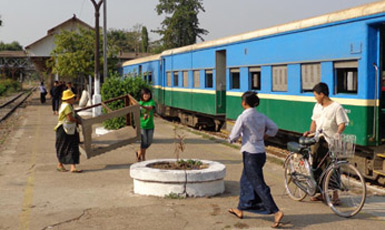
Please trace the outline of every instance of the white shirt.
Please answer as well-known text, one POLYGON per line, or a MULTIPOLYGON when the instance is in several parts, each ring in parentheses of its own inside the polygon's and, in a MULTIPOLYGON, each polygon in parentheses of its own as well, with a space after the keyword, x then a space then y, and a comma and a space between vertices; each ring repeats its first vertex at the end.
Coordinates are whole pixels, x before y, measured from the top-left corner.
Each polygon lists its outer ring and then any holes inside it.
POLYGON ((229 142, 235 142, 242 135, 242 143, 241 152, 245 151, 249 153, 265 153, 264 135, 275 136, 278 130, 278 128, 276 124, 266 116, 256 111, 255 108, 249 108, 245 110, 239 115, 229 137, 229 142))
POLYGON ((328 143, 331 144, 332 139, 338 130, 338 126, 343 123, 347 124, 349 123, 349 119, 343 107, 337 102, 334 102, 329 105, 325 107, 318 103, 314 106, 313 113, 311 118, 316 124, 316 131, 322 130, 322 133, 326 134, 325 138, 328 143))

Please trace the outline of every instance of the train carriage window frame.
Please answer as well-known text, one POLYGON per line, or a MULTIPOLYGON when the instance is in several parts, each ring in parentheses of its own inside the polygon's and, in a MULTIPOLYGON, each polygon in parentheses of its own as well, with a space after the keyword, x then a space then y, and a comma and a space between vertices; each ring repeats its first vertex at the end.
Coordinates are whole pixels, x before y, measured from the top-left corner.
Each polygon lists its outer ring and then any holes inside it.
POLYGON ((238 68, 231 68, 230 71, 230 89, 240 89, 240 69, 238 68))
POLYGON ((287 92, 288 90, 288 82, 287 65, 279 65, 275 66, 272 66, 272 91, 275 92, 287 92))
POLYGON ((173 83, 174 85, 172 86, 177 87, 179 86, 179 72, 178 71, 174 71, 173 74, 173 83))
POLYGON ((182 71, 183 83, 183 87, 187 88, 188 86, 188 79, 189 81, 188 76, 188 71, 182 71))
POLYGON ((200 71, 198 70, 194 70, 193 72, 194 82, 193 87, 196 88, 200 88, 200 71))
POLYGON ((301 64, 301 88, 302 92, 312 92, 314 86, 320 82, 321 82, 321 63, 303 63, 305 64, 301 64))
POLYGON ((172 85, 171 81, 172 77, 171 79, 171 72, 167 72, 167 86, 170 87, 171 87, 171 83, 172 85))
POLYGON ((145 72, 143 77, 144 79, 147 83, 151 83, 152 81, 152 72, 148 71, 146 72, 145 72))
POLYGON ((205 73, 205 88, 213 88, 213 70, 206 70, 205 73))
POLYGON ((261 90, 261 68, 259 67, 250 67, 249 70, 249 78, 250 90, 261 90))
POLYGON ((358 92, 358 61, 343 61, 339 62, 334 62, 334 69, 335 93, 338 94, 357 94, 358 92))

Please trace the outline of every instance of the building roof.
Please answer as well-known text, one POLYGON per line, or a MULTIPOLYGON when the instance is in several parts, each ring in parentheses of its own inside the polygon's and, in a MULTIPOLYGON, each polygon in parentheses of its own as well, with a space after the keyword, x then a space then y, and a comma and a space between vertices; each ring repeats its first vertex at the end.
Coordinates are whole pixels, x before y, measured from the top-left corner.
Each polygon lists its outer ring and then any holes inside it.
POLYGON ((26 52, 24 51, 0 51, 0 57, 12 57, 16 58, 21 57, 26 57, 28 56, 26 52))
POLYGON ((33 46, 45 39, 59 32, 60 32, 60 28, 69 23, 75 23, 85 27, 89 29, 95 29, 83 21, 77 18, 75 14, 74 13, 73 17, 56 26, 52 28, 47 31, 47 35, 43 37, 29 45, 25 47, 25 49, 29 49, 33 46))

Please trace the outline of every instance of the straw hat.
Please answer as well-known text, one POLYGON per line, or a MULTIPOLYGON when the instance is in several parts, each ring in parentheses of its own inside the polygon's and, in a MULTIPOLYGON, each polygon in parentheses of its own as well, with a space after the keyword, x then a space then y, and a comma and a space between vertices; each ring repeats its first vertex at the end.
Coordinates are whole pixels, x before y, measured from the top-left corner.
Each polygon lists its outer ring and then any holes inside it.
POLYGON ((76 96, 75 95, 70 89, 67 90, 63 91, 62 99, 63 101, 68 100, 76 96))

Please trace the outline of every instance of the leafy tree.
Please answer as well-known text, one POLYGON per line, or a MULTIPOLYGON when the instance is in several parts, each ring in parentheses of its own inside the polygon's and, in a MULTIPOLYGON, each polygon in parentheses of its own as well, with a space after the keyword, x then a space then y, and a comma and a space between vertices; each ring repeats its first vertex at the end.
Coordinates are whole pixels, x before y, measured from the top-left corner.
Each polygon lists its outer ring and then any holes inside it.
POLYGON ((164 44, 164 48, 166 49, 179 47, 196 43, 197 36, 203 41, 204 40, 202 36, 208 34, 208 31, 199 27, 198 13, 201 11, 205 12, 203 5, 202 0, 159 0, 159 4, 155 7, 158 15, 164 14, 168 15, 162 23, 162 29, 153 32, 159 33, 162 37, 162 40, 164 44))
POLYGON ((55 35, 55 44, 56 46, 51 53, 52 58, 48 61, 47 65, 52 68, 52 72, 67 77, 74 78, 80 75, 93 75, 94 67, 94 56, 95 32, 92 30, 88 30, 80 28, 79 27, 79 31, 68 31, 62 30, 59 34, 55 35))
POLYGON ((14 41, 11 43, 6 43, 0 42, 0 51, 22 51, 23 49, 23 47, 18 43, 20 42, 14 41))
POLYGON ((126 30, 118 29, 110 29, 107 34, 108 43, 110 44, 110 49, 111 49, 118 53, 121 52, 139 52, 141 33, 142 27, 140 24, 136 24, 130 31, 126 30))
POLYGON ((149 42, 148 32, 146 27, 144 27, 146 26, 142 27, 141 38, 141 50, 143 53, 147 53, 148 52, 149 42))

